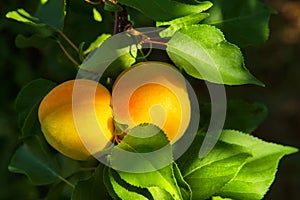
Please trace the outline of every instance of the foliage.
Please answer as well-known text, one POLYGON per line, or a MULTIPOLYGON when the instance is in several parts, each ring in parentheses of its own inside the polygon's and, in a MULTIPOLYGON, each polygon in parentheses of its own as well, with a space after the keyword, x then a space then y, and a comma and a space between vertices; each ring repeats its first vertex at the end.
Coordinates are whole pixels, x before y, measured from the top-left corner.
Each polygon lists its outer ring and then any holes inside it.
MULTIPOLYGON (((19 118, 21 144, 11 159, 9 171, 25 174, 34 185, 48 185, 47 199, 69 198, 74 199, 110 199, 221 199, 225 198, 236 199, 262 199, 274 180, 279 161, 282 157, 297 152, 296 148, 265 142, 250 135, 266 117, 266 108, 260 104, 250 104, 243 101, 232 101, 227 104, 227 117, 221 137, 211 152, 201 159, 198 155, 210 118, 210 103, 200 104, 203 111, 200 127, 192 144, 186 152, 176 161, 172 156, 174 150, 161 130, 151 125, 141 125, 134 128, 126 135, 120 143, 109 151, 106 156, 110 163, 119 166, 127 162, 121 162, 128 158, 122 155, 122 150, 142 153, 149 152, 167 145, 168 148, 152 160, 142 156, 131 167, 139 169, 141 163, 147 163, 147 167, 154 169, 161 162, 173 161, 169 165, 154 171, 143 173, 126 172, 108 167, 96 161, 80 162, 65 157, 50 147, 43 138, 37 118, 37 108, 41 99, 57 84, 45 79, 37 79, 24 86, 16 100, 16 108, 19 118), (150 139, 136 138, 135 134, 151 135, 150 139)), ((145 37, 142 33, 120 35, 111 40, 113 12, 118 12, 126 7, 134 28, 154 25, 167 28, 158 34, 162 37, 169 38, 168 42, 164 42, 167 54, 161 55, 160 60, 165 60, 164 56, 178 67, 186 77, 191 76, 197 79, 219 84, 232 85, 255 84, 260 86, 264 85, 253 76, 245 66, 242 52, 239 47, 262 44, 268 37, 268 25, 269 17, 274 11, 257 0, 236 1, 214 0, 210 1, 176 0, 132 1, 120 0, 118 5, 108 1, 103 5, 89 5, 89 12, 85 12, 80 5, 71 1, 41 0, 34 15, 22 8, 7 13, 6 17, 32 26, 29 36, 21 35, 16 36, 16 44, 22 48, 31 46, 39 48, 53 44, 57 44, 76 70, 83 70, 91 76, 104 75, 100 81, 109 88, 112 81, 124 70, 140 60, 147 59, 139 48, 130 46, 130 41, 134 36, 145 37), (92 27, 94 23, 104 28, 92 34, 95 41, 84 36, 88 34, 83 27, 88 25, 92 27), (83 13, 85 23, 72 20, 76 12, 83 13), (77 32, 72 24, 80 26, 81 30, 77 32), (67 35, 76 39, 72 41, 67 35), (90 44, 86 49, 85 43, 90 44)))

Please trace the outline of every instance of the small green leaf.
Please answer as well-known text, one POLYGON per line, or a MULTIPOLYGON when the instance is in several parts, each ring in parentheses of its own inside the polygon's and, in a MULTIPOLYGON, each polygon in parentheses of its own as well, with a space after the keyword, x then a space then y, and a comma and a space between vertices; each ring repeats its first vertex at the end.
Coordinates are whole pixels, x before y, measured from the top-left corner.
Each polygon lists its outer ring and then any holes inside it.
POLYGON ((266 192, 267 192, 275 177, 278 165, 280 160, 283 156, 288 155, 299 151, 295 148, 266 142, 247 134, 244 134, 240 132, 231 130, 225 130, 222 134, 220 140, 229 144, 233 144, 240 145, 252 151, 253 155, 241 169, 236 176, 221 189, 217 194, 222 197, 227 197, 235 199, 243 199, 247 200, 254 199, 262 199, 266 192))
POLYGON ((121 12, 123 9, 120 5, 113 3, 110 1, 105 1, 104 8, 104 10, 111 12, 121 12))
POLYGON ((94 20, 98 22, 102 22, 102 17, 99 11, 95 8, 93 8, 93 14, 94 20))
POLYGON ((59 180, 64 179, 60 173, 59 163, 57 161, 54 154, 40 136, 34 136, 25 140, 24 144, 20 147, 17 150, 12 158, 8 168, 11 172, 25 174, 30 180, 33 184, 38 185, 43 185, 52 183, 59 180))
POLYGON ((275 13, 273 9, 271 9, 261 2, 256 0, 246 0, 242 1, 238 0, 212 0, 212 3, 215 5, 209 10, 211 16, 204 22, 213 25, 221 29, 224 33, 229 41, 234 43, 242 47, 250 45, 257 45, 261 44, 267 40, 269 35, 269 21, 271 14, 275 13))
POLYGON ((48 37, 43 37, 45 36, 35 34, 29 37, 25 37, 25 36, 20 34, 16 36, 15 42, 17 47, 21 48, 34 47, 39 48, 43 48, 52 40, 48 37))
POLYGON ((212 3, 208 1, 201 1, 194 5, 183 3, 177 1, 171 0, 150 0, 152 1, 146 0, 119 0, 118 2, 127 6, 134 8, 153 20, 160 21, 168 21, 181 17, 195 13, 199 13, 204 11, 208 9, 212 6, 212 3))
POLYGON ((36 26, 43 26, 45 25, 41 23, 38 18, 31 16, 28 12, 23 9, 18 9, 15 11, 11 11, 6 14, 6 17, 21 22, 31 25, 36 26))
POLYGON ((219 141, 208 155, 203 158, 199 159, 199 151, 204 138, 200 133, 199 133, 190 147, 184 155, 176 161, 180 169, 184 179, 189 185, 192 191, 192 195, 193 199, 198 200, 206 199, 210 197, 220 190, 223 186, 236 176, 236 175, 241 168, 246 162, 249 157, 251 157, 251 153, 245 148, 241 146, 233 144, 227 144, 223 142, 219 141))
POLYGON ((109 199, 109 195, 104 184, 103 179, 103 171, 105 166, 104 165, 100 163, 90 178, 86 180, 78 182, 73 192, 72 196, 72 200, 86 200, 86 199, 90 200, 105 199, 109 199))
POLYGON ((19 121, 22 131, 22 137, 27 137, 35 134, 34 128, 39 127, 38 122, 38 110, 39 104, 40 102, 47 93, 57 85, 55 83, 48 80, 42 79, 37 79, 25 85, 19 93, 16 99, 15 103, 16 109, 19 115, 19 121))
POLYGON ((66 13, 66 0, 49 0, 45 2, 41 2, 37 11, 35 14, 35 17, 39 19, 50 27, 58 31, 62 31, 63 29, 64 24, 64 20, 66 13))
POLYGON ((111 34, 106 34, 104 33, 102 34, 96 38, 96 40, 90 44, 90 45, 84 52, 84 54, 88 54, 89 53, 93 50, 101 45, 104 41, 110 37, 111 37, 111 34))
POLYGON ((186 27, 175 33, 167 45, 167 52, 172 61, 179 67, 183 68, 188 74, 196 78, 206 80, 215 83, 231 85, 251 84, 264 85, 249 73, 250 72, 245 68, 244 63, 243 55, 238 47, 226 41, 221 31, 213 26, 205 25, 192 25, 186 27))
POLYGON ((186 26, 199 23, 201 21, 209 16, 209 14, 207 13, 196 13, 194 14, 193 14, 172 20, 167 22, 156 22, 156 26, 162 26, 171 25, 168 28, 160 32, 160 36, 164 38, 165 37, 171 37, 177 31, 186 26))

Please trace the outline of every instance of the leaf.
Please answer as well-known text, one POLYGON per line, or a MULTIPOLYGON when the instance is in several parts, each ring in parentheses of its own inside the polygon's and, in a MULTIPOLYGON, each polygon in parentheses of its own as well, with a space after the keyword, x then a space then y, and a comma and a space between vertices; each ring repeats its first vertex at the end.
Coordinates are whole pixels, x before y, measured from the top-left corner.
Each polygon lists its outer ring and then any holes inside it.
POLYGON ((96 40, 90 44, 90 45, 84 52, 84 54, 88 54, 89 53, 93 50, 101 45, 104 41, 110 37, 111 37, 111 34, 106 34, 104 33, 102 34, 96 38, 96 40))
POLYGON ((113 3, 109 1, 105 1, 104 8, 104 10, 111 12, 121 12, 123 9, 120 5, 113 3))
POLYGON ((72 196, 72 200, 87 200, 85 199, 92 200, 96 200, 100 198, 103 199, 109 199, 109 195, 104 184, 103 179, 103 171, 105 166, 104 165, 100 163, 98 167, 96 169, 93 174, 89 179, 82 181, 78 182, 73 192, 72 196))
POLYGON ((93 8, 93 14, 94 20, 98 22, 102 22, 102 17, 99 11, 95 8, 93 8))
POLYGON ((167 52, 172 61, 179 67, 183 68, 188 74, 196 78, 206 80, 215 83, 231 85, 251 84, 264 85, 254 77, 250 73, 245 67, 242 53, 238 47, 226 41, 221 31, 213 26, 205 25, 192 25, 182 29, 178 32, 176 32, 167 45, 167 52))
POLYGON ((233 144, 240 145, 252 151, 253 157, 249 159, 245 165, 241 169, 237 175, 218 192, 218 195, 222 197, 227 197, 235 199, 243 199, 247 200, 254 199, 262 199, 266 192, 267 192, 275 177, 278 165, 280 160, 283 156, 288 155, 299 151, 295 148, 266 142, 247 134, 244 134, 240 132, 231 130, 225 130, 222 134, 220 140, 229 144, 233 144))
POLYGON ((146 194, 145 193, 142 189, 134 187, 126 183, 122 180, 120 178, 116 172, 110 168, 106 167, 104 170, 104 181, 108 191, 113 199, 131 200, 134 199, 141 200, 145 200, 149 199, 142 195, 142 194, 146 194))
POLYGON ((10 19, 14 19, 14 20, 28 24, 34 26, 41 26, 45 25, 41 23, 38 18, 31 16, 28 12, 23 9, 18 9, 15 11, 11 11, 6 14, 6 17, 10 19))
POLYGON ((174 174, 177 181, 178 185, 180 188, 180 190, 184 200, 188 200, 192 199, 192 191, 189 185, 184 179, 182 175, 180 170, 175 162, 173 164, 174 174))
POLYGON ((44 185, 52 183, 57 181, 63 179, 62 175, 60 173, 59 165, 55 157, 55 155, 48 147, 46 143, 42 140, 40 136, 33 136, 26 140, 22 146, 18 148, 11 160, 8 168, 11 172, 25 174, 30 180, 33 184, 38 185, 44 185))
POLYGON ((153 20, 160 21, 167 21, 195 13, 199 13, 208 9, 212 6, 212 3, 208 1, 202 1, 195 5, 187 4, 172 0, 150 0, 152 1, 146 0, 119 0, 118 2, 127 6, 134 8, 153 20))
POLYGON ((64 20, 66 13, 66 0, 50 0, 46 1, 41 1, 41 3, 38 8, 37 12, 35 13, 35 17, 39 19, 50 27, 58 31, 62 31, 63 29, 64 24, 64 20))
POLYGON ((106 76, 112 77, 116 76, 115 72, 131 66, 135 61, 134 55, 136 55, 136 49, 131 48, 132 42, 130 36, 124 33, 121 33, 109 38, 105 39, 106 38, 105 34, 102 39, 105 41, 94 51, 93 51, 87 56, 85 61, 79 66, 80 70, 79 69, 78 77, 85 78, 89 77, 89 79, 99 80, 102 76, 105 70, 110 67, 115 68, 106 76))
POLYGON ((195 13, 197 14, 193 14, 172 20, 167 22, 156 22, 156 26, 163 26, 170 25, 170 26, 159 33, 161 37, 171 37, 177 31, 186 26, 199 23, 201 21, 209 16, 209 14, 207 13, 195 13))
POLYGON ((24 138, 35 134, 34 128, 39 127, 38 122, 38 111, 39 103, 48 92, 53 89, 56 85, 55 83, 48 80, 42 79, 37 79, 25 85, 19 93, 16 99, 15 103, 16 109, 19 115, 19 121, 22 131, 22 137, 24 138))
POLYGON ((26 36, 20 34, 16 36, 15 42, 17 47, 22 48, 32 47, 39 48, 43 48, 49 43, 50 39, 50 38, 42 36, 42 35, 35 34, 29 37, 24 37, 26 36))
POLYGON ((184 179, 189 185, 192 191, 192 198, 196 200, 202 200, 206 199, 210 197, 216 193, 227 183, 232 179, 233 179, 249 157, 251 157, 251 153, 245 148, 238 145, 232 144, 227 144, 223 142, 219 141, 208 155, 203 158, 199 159, 199 151, 202 143, 205 137, 199 133, 190 147, 184 155, 177 160, 177 163, 180 169, 184 179))
POLYGON ((271 9, 261 2, 257 0, 246 0, 242 1, 238 0, 211 0, 214 5, 210 10, 210 17, 204 22, 213 25, 221 29, 224 33, 229 41, 234 43, 242 47, 250 45, 257 45, 261 44, 267 40, 269 35, 269 23, 270 15, 275 13, 273 9, 271 9))
POLYGON ((175 199, 182 199, 182 197, 180 189, 175 178, 172 162, 172 150, 165 134, 160 129, 153 125, 143 124, 135 127, 128 132, 119 145, 114 148, 109 159, 112 166, 117 169, 117 172, 122 180, 135 187, 144 188, 150 188, 149 192, 153 192, 152 187, 158 187, 166 191, 175 199))
MULTIPOLYGON (((266 106, 260 103, 250 103, 240 100, 231 100, 227 102, 226 117, 226 118, 223 129, 233 129, 242 131, 246 133, 251 133, 263 122, 266 117, 268 113, 266 106)), ((209 124, 211 109, 211 104, 206 103, 208 104, 202 104, 200 105, 201 115, 201 127, 207 126, 209 124)))

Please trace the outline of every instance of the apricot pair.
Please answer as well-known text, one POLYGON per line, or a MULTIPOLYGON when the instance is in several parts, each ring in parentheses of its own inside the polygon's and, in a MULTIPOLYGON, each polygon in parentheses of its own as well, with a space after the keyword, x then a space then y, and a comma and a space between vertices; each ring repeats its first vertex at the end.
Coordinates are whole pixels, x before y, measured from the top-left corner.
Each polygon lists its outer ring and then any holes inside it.
POLYGON ((190 121, 190 103, 186 86, 185 80, 181 74, 172 66, 168 64, 160 62, 144 62, 131 67, 120 75, 115 82, 112 90, 112 94, 102 85, 94 81, 82 79, 68 81, 61 84, 56 87, 45 96, 40 105, 39 110, 39 118, 42 130, 46 139, 50 145, 63 154, 77 160, 86 160, 94 154, 104 149, 107 144, 114 139, 114 124, 122 124, 127 129, 121 130, 125 133, 136 125, 143 123, 151 123, 160 127, 165 133, 171 143, 177 141, 184 133, 190 121))

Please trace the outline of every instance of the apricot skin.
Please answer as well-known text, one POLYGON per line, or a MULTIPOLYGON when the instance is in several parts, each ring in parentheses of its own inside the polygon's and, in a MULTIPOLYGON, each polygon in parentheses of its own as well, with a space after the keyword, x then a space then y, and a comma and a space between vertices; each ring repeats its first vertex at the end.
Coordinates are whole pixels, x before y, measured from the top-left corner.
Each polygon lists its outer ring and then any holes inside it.
POLYGON ((78 79, 65 82, 56 87, 46 95, 40 104, 38 114, 43 134, 49 144, 64 155, 77 160, 87 160, 94 154, 102 150, 113 137, 113 133, 114 129, 110 104, 111 97, 109 91, 103 86, 91 80, 78 79), (76 97, 73 96, 73 89, 76 89, 76 97), (74 85, 76 80, 76 87, 74 85))

